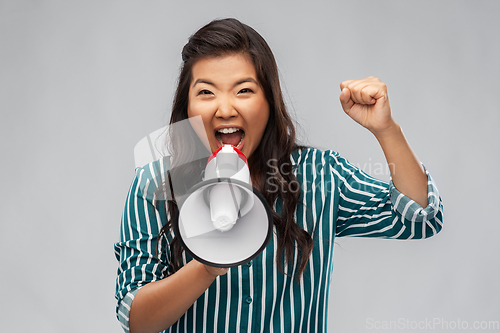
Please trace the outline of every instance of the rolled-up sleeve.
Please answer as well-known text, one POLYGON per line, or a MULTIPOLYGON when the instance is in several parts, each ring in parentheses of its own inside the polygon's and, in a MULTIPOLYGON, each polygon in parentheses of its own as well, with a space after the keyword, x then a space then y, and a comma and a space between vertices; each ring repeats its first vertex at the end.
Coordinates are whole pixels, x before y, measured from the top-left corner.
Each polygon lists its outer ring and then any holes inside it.
POLYGON ((400 220, 405 221, 405 226, 398 238, 410 239, 415 238, 427 238, 436 234, 442 229, 443 223, 443 208, 441 199, 436 185, 428 171, 424 166, 428 180, 427 189, 428 205, 424 208, 414 201, 397 190, 391 180, 390 185, 390 201, 392 205, 392 209, 396 214, 400 220))

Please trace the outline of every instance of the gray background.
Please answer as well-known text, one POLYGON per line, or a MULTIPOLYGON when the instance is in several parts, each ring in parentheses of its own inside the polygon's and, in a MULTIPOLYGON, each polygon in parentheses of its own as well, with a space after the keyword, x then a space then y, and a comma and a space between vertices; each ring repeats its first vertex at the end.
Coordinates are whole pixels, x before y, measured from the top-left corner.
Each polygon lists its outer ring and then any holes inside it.
POLYGON ((437 236, 424 241, 407 242, 371 239, 337 239, 329 314, 329 331, 360 332, 377 330, 368 323, 402 320, 410 332, 413 325, 438 319, 449 322, 500 321, 499 221, 498 217, 499 109, 499 1, 288 1, 284 2, 158 1, 85 1, 0 1, 0 133, 1 137, 0 246, 0 331, 5 332, 122 332, 114 314, 114 282, 117 263, 113 251, 126 195, 134 174, 133 148, 140 139, 166 123, 180 63, 180 51, 190 34, 214 18, 235 17, 259 30, 275 52, 288 105, 300 127, 302 141, 321 148, 334 149, 364 169, 388 180, 388 173, 380 170, 384 157, 374 137, 344 114, 338 100, 340 81, 372 75, 380 77, 388 86, 392 110, 413 148, 437 181, 445 207, 445 229, 437 236))

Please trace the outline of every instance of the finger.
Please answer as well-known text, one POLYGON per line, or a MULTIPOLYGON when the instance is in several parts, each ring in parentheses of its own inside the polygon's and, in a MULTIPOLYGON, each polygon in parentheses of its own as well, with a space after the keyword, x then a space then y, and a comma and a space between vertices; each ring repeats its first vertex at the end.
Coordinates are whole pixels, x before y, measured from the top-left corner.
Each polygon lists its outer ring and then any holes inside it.
POLYGON ((349 89, 347 88, 343 88, 339 98, 341 103, 342 107, 347 114, 348 112, 349 114, 350 110, 354 104, 354 102, 351 98, 351 93, 349 89))
POLYGON ((364 80, 358 80, 356 81, 351 83, 348 88, 351 92, 351 99, 357 104, 367 104, 363 96, 363 90, 370 84, 364 80))
POLYGON ((341 82, 340 85, 341 90, 345 89, 343 88, 348 88, 350 84, 351 84, 355 81, 358 81, 356 80, 348 80, 341 82))
POLYGON ((362 101, 362 103, 367 105, 374 104, 375 104, 377 99, 373 96, 377 96, 378 92, 377 88, 372 85, 367 85, 360 89, 360 97, 362 101))
POLYGON ((229 268, 222 268, 206 265, 204 265, 205 268, 211 275, 216 276, 222 275, 226 274, 229 270, 229 268))
POLYGON ((350 80, 346 80, 340 83, 342 90, 344 87, 351 88, 355 85, 362 83, 376 84, 381 83, 380 79, 377 78, 373 76, 371 76, 369 77, 360 79, 350 80))
POLYGON ((366 81, 362 81, 355 85, 351 90, 353 96, 351 97, 356 103, 368 105, 374 104, 379 99, 386 96, 386 88, 385 84, 379 82, 375 83, 366 81))
POLYGON ((219 268, 219 275, 223 275, 227 273, 229 270, 229 268, 219 268))
POLYGON ((372 85, 370 89, 365 92, 373 99, 378 100, 382 98, 387 99, 387 86, 383 83, 379 81, 372 85))

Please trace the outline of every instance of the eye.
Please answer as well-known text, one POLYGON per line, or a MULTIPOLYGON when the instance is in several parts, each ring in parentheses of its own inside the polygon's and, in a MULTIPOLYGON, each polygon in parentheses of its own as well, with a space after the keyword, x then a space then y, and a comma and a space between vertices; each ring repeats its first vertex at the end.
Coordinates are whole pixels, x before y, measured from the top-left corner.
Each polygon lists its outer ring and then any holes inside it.
POLYGON ((252 89, 248 88, 245 88, 241 89, 238 93, 238 94, 247 93, 253 93, 254 91, 252 89))
POLYGON ((211 91, 204 89, 202 90, 199 92, 198 91, 198 95, 208 95, 213 94, 211 91))

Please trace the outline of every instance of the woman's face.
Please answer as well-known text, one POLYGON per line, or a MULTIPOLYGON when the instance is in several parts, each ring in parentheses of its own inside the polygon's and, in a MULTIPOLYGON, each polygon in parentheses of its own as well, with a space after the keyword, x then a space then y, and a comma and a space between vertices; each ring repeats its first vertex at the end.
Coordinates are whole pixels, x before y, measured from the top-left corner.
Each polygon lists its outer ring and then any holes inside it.
MULTIPOLYGON (((209 147, 212 152, 219 148, 223 144, 231 144, 241 150, 247 158, 254 152, 261 140, 269 118, 269 106, 262 89, 258 81, 254 65, 244 54, 233 54, 214 58, 205 58, 198 61, 192 66, 192 79, 189 92, 188 117, 201 116, 208 139, 209 147)), ((199 137, 204 133, 198 133, 199 137)))

